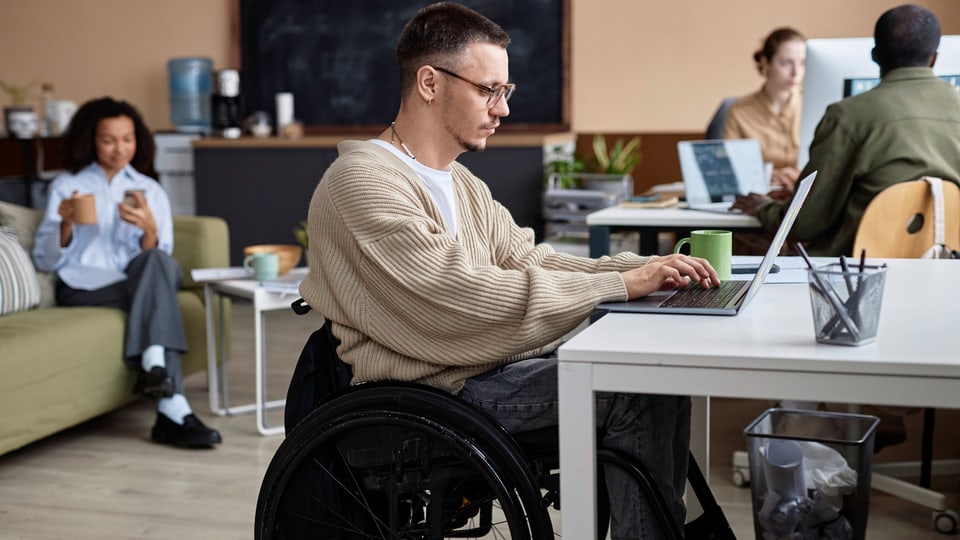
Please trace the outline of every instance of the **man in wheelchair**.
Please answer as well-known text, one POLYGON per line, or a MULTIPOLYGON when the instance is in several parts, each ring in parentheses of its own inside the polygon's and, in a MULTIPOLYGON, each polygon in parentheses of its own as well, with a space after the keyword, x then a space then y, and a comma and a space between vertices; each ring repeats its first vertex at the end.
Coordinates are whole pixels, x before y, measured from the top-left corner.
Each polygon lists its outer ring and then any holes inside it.
MULTIPOLYGON (((599 302, 630 299, 697 281, 701 286, 718 286, 719 278, 707 261, 682 255, 643 257, 630 253, 593 259, 557 253, 547 244, 535 244, 533 231, 517 226, 507 210, 493 199, 486 185, 455 160, 463 151, 482 151, 509 110, 509 100, 516 88, 509 80, 507 47, 511 39, 498 24, 459 4, 441 3, 423 8, 405 25, 396 49, 401 81, 401 105, 395 120, 374 140, 341 142, 338 159, 326 171, 311 200, 308 222, 310 272, 299 289, 305 301, 326 319, 336 353, 349 369, 353 384, 381 381, 411 382, 426 404, 418 417, 402 399, 392 413, 357 398, 336 415, 336 402, 323 411, 329 421, 314 423, 314 435, 336 431, 341 452, 347 435, 364 440, 345 458, 349 467, 366 467, 365 484, 378 484, 377 494, 392 508, 377 520, 391 523, 430 518, 417 500, 399 495, 420 478, 409 475, 410 469, 433 470, 436 462, 416 456, 433 455, 439 463, 452 448, 466 448, 502 427, 512 435, 557 427, 557 361, 552 354, 563 337, 590 316, 599 302), (498 425, 484 427, 480 420, 452 418, 451 422, 482 425, 464 436, 426 425, 422 416, 457 416, 456 406, 422 389, 424 384, 483 410, 498 425), (391 470, 373 474, 380 463, 375 451, 354 451, 390 438, 387 427, 409 425, 434 433, 444 432, 444 438, 416 436, 395 454, 391 470), (364 422, 353 415, 361 410, 384 420, 373 430, 350 430, 364 422)), ((596 406, 601 445, 621 452, 644 465, 667 502, 667 512, 681 530, 686 516, 682 496, 687 475, 690 403, 688 397, 599 394, 596 406)), ((650 504, 635 481, 617 467, 604 468, 609 503, 613 539, 662 538, 650 504)), ((509 468, 511 458, 473 449, 459 454, 467 461, 482 460, 509 468)), ((443 481, 433 478, 420 492, 435 497, 457 482, 455 474, 443 481)), ((454 507, 470 507, 470 489, 456 491, 454 507)), ((352 491, 358 499, 373 491, 362 486, 352 491)), ((383 537, 432 537, 427 533, 383 537)), ((366 392, 378 392, 375 382, 366 392)))

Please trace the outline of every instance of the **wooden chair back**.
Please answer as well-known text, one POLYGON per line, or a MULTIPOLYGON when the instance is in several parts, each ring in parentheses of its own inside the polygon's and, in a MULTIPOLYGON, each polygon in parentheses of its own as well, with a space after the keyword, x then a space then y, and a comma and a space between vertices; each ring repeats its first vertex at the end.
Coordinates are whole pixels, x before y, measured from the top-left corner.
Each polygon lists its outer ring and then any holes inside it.
MULTIPOLYGON (((898 258, 916 258, 924 254, 934 244, 934 198, 928 181, 921 179, 896 184, 884 189, 868 204, 856 234, 852 256, 858 257, 862 249, 866 249, 867 255, 873 257, 898 258)), ((960 249, 960 187, 945 179, 942 183, 944 200, 945 244, 954 249, 960 249)))

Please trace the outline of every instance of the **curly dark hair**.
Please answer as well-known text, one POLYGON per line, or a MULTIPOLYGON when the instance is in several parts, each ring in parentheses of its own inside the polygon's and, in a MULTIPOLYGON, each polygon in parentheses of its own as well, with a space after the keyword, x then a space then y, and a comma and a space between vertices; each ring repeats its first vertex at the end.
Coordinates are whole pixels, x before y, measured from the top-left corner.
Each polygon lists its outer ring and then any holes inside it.
MULTIPOLYGON (((402 30, 396 49, 397 60, 400 68, 400 89, 404 94, 414 86, 418 69, 423 66, 439 63, 462 52, 466 46, 475 43, 488 43, 507 48, 510 42, 508 34, 496 23, 484 16, 462 5, 449 2, 440 2, 425 7, 416 13, 402 30)), ((457 67, 446 65, 449 70, 457 67)))
POLYGON ((103 97, 85 102, 76 112, 72 118, 64 136, 64 167, 75 174, 97 160, 95 136, 100 121, 106 118, 129 117, 134 125, 136 145, 136 150, 130 164, 141 173, 156 179, 158 176, 154 168, 154 160, 156 149, 153 136, 137 109, 125 101, 117 101, 110 97, 103 97))

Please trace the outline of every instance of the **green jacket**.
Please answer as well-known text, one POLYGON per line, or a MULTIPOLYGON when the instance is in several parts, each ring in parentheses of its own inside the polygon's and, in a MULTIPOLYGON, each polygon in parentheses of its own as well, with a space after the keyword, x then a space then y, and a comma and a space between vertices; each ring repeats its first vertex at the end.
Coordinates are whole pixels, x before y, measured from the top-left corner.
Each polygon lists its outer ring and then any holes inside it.
MULTIPOLYGON (((886 74, 875 89, 830 105, 817 127, 809 151, 810 158, 800 177, 819 171, 816 181, 792 228, 791 239, 807 242, 807 251, 812 255, 827 256, 852 255, 854 238, 865 208, 875 195, 888 186, 926 176, 934 176, 960 183, 960 95, 954 87, 936 77, 931 68, 912 67, 895 69, 886 74)), ((774 229, 779 225, 788 202, 775 202, 758 207, 756 215, 766 229, 774 229)))

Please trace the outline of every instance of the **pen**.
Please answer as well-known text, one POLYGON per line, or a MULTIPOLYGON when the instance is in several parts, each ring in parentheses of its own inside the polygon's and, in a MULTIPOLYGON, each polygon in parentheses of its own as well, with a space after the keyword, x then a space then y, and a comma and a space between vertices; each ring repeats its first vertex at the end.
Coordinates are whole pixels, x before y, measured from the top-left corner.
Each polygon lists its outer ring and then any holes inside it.
POLYGON ((839 259, 841 268, 847 289, 848 295, 852 295, 854 291, 853 283, 851 278, 848 264, 844 255, 841 255, 839 259))

